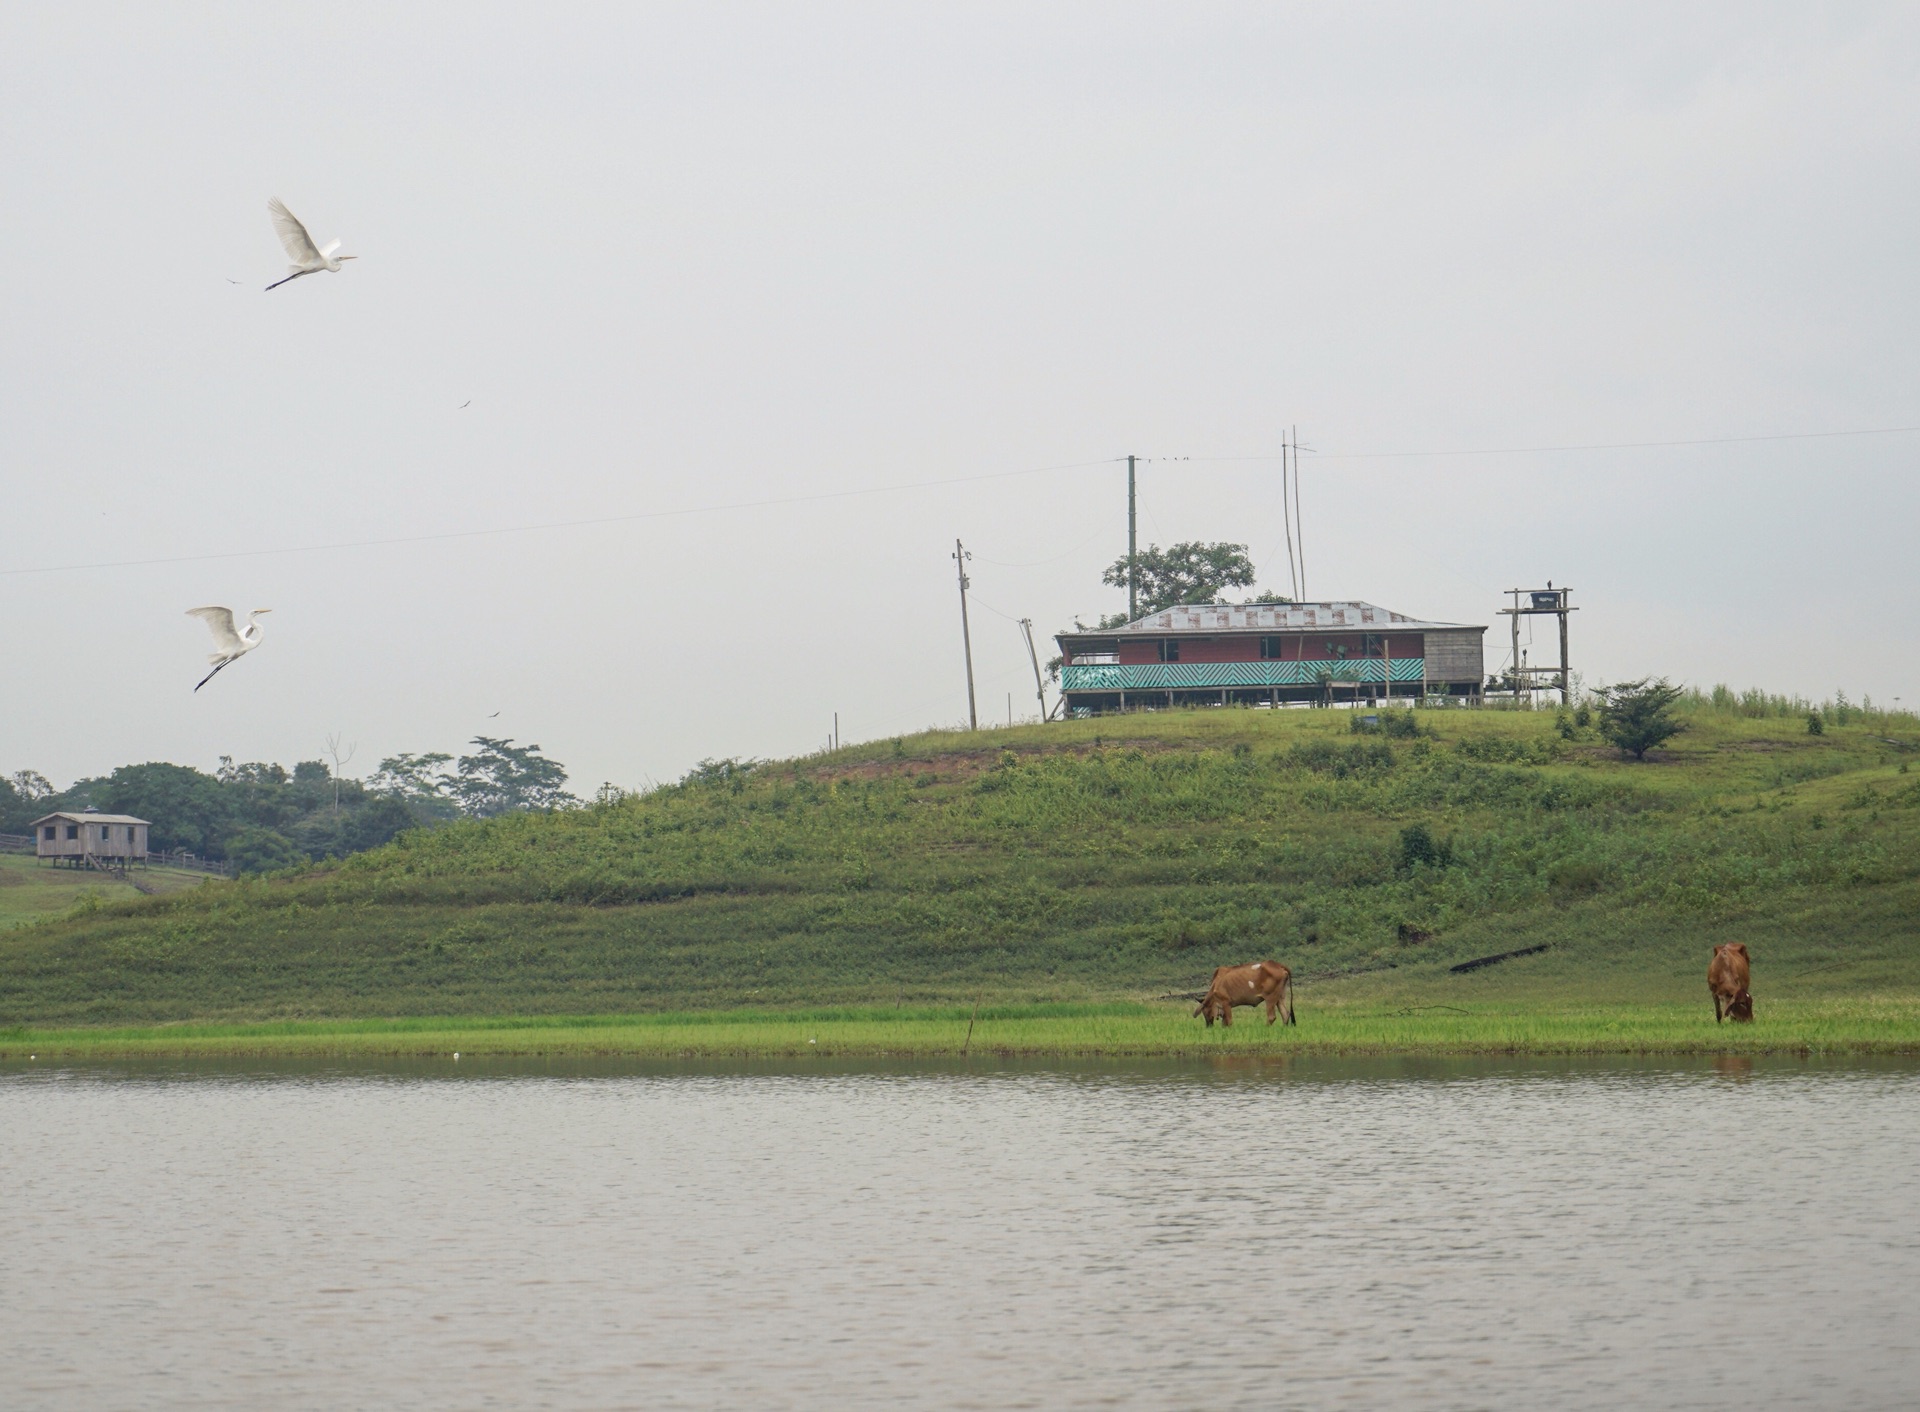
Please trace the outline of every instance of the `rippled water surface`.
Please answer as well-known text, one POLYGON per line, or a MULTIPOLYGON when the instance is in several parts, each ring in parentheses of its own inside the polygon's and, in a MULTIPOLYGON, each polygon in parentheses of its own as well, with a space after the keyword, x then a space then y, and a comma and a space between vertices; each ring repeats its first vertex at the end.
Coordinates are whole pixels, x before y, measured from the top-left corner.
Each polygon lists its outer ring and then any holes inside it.
POLYGON ((380 1071, 0 1070, 0 1264, 6 1298, 0 1381, 8 1408, 1124 1406, 1159 1407, 1890 1407, 1914 1404, 1920 1335, 1920 1067, 1319 1064, 1288 1068, 701 1072, 485 1068, 467 1062, 380 1071))

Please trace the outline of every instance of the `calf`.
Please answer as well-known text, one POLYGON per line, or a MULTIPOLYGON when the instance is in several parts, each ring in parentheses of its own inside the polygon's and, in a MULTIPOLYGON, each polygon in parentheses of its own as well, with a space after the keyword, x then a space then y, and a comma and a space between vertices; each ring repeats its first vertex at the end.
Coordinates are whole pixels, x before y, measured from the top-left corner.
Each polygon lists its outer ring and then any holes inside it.
POLYGON ((1207 1026, 1211 1028, 1217 1018, 1229 1028, 1233 1021, 1232 1011, 1235 1006, 1266 1004, 1269 1026, 1281 1015, 1290 1026, 1296 1023, 1292 1000, 1290 969, 1280 963, 1265 961, 1245 965, 1216 968, 1207 992, 1193 1015, 1205 1017, 1207 1026))
POLYGON ((1716 1012, 1716 1024, 1728 1019, 1738 1022, 1752 1021, 1753 1005, 1750 993, 1750 960, 1747 946, 1739 943, 1728 943, 1715 946, 1707 977, 1716 1012))

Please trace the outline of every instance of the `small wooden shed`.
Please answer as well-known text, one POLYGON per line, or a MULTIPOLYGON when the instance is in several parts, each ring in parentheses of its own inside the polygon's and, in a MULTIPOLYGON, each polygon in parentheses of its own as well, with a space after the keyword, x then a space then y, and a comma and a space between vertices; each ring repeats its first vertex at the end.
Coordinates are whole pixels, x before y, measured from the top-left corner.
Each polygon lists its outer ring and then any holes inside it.
POLYGON ((32 822, 36 858, 68 863, 78 868, 102 864, 123 866, 129 862, 146 862, 148 855, 149 821, 137 817, 86 811, 53 813, 32 822))

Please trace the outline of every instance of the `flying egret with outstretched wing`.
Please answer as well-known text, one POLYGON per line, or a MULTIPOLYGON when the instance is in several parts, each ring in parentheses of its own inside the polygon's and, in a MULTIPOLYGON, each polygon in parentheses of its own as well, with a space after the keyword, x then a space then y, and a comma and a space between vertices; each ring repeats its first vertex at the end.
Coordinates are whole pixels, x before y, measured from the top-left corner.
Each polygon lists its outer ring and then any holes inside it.
POLYGON ((358 256, 335 256, 342 241, 335 239, 323 248, 317 247, 305 227, 278 198, 271 198, 267 205, 275 228, 290 260, 290 274, 265 288, 270 290, 305 275, 322 271, 339 272, 342 261, 354 259, 358 256))
POLYGON ((213 633, 217 650, 208 657, 213 669, 193 688, 196 692, 224 668, 259 645, 262 640, 262 630, 254 619, 272 609, 257 609, 250 611, 245 625, 237 627, 232 610, 223 606, 204 606, 188 610, 188 615, 202 619, 213 633))

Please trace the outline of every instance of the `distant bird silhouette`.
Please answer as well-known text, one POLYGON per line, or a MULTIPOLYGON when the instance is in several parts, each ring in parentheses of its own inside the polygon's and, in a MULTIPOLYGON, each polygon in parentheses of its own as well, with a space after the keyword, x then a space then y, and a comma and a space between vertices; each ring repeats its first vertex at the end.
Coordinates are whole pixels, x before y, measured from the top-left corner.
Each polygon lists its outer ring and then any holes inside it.
POLYGON ((276 197, 268 201, 269 212, 280 239, 292 263, 289 275, 265 288, 270 290, 299 277, 324 270, 338 272, 343 261, 358 257, 333 255, 342 242, 338 238, 323 248, 317 248, 304 226, 276 197))
POLYGON ((219 650, 208 656, 213 668, 194 688, 195 693, 224 668, 258 646, 262 640, 262 630, 254 619, 273 610, 269 609, 252 609, 245 624, 237 629, 232 610, 222 606, 203 606, 188 611, 188 615, 202 618, 212 632, 219 650))
POLYGON ((489 715, 488 719, 493 719, 498 717, 501 713, 500 711, 497 711, 489 715))
POLYGON ((462 403, 459 409, 464 409, 471 405, 471 398, 467 401, 462 403))

